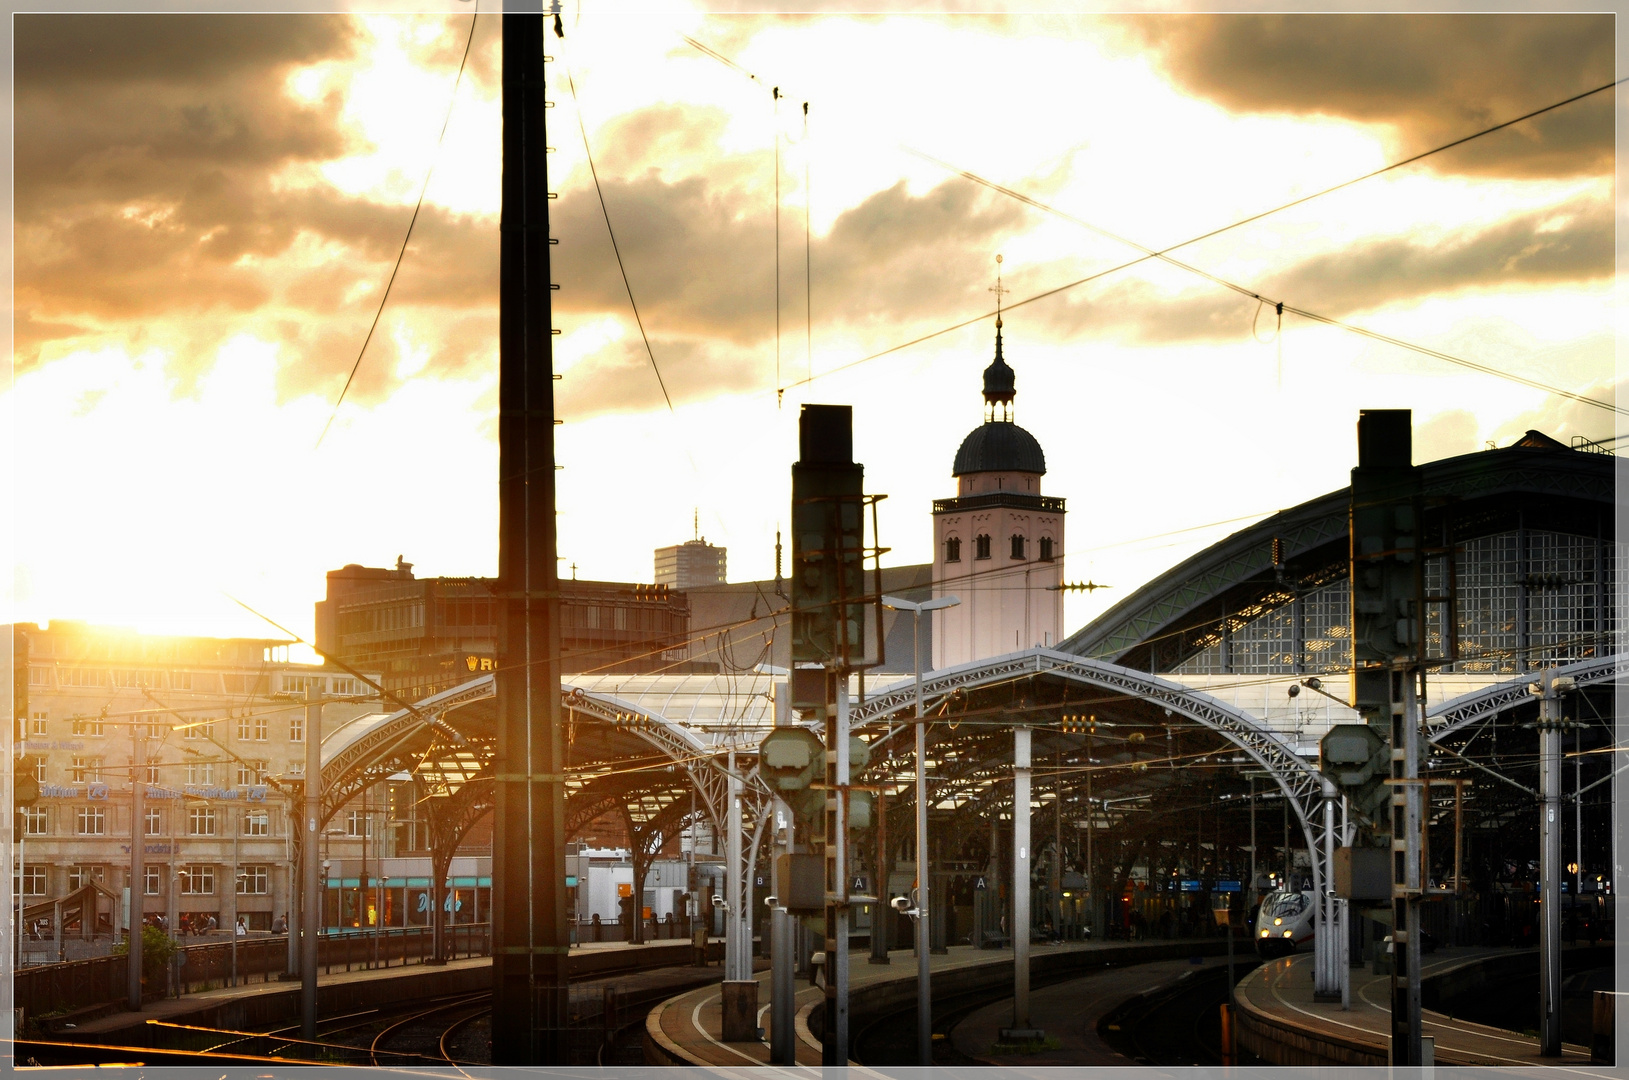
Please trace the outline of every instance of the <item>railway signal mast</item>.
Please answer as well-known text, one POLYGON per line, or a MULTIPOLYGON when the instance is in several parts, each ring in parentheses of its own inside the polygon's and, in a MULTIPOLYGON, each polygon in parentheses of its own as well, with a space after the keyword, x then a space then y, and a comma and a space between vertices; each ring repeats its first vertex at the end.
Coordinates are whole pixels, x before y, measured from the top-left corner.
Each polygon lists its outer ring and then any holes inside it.
POLYGON ((869 594, 865 586, 865 555, 879 557, 884 549, 864 547, 864 511, 878 499, 863 494, 863 466, 852 460, 852 410, 849 406, 804 405, 799 421, 800 457, 792 469, 793 574, 791 595, 792 669, 790 678, 793 708, 821 716, 825 726, 823 785, 809 787, 819 795, 803 804, 818 814, 808 834, 824 850, 826 895, 826 1003, 822 1063, 839 1067, 848 1064, 848 955, 850 914, 853 903, 877 904, 877 897, 855 895, 848 856, 847 829, 869 825, 870 792, 850 788, 851 773, 864 768, 865 743, 849 738, 849 674, 882 661, 881 630, 867 631, 872 619, 880 629, 880 574, 869 594), (876 656, 867 655, 867 636, 876 642, 876 656))
MULTIPOLYGON (((1425 602, 1420 528, 1421 499, 1412 459, 1410 411, 1406 410, 1362 410, 1358 422, 1359 464, 1352 471, 1350 522, 1353 704, 1390 753, 1388 814, 1376 830, 1389 854, 1393 940, 1391 987, 1390 1065, 1421 1067, 1423 1053, 1420 987, 1420 908, 1426 872, 1423 861, 1424 789, 1420 782, 1425 661, 1422 625, 1425 602)), ((1328 938, 1333 926, 1320 929, 1328 938)))

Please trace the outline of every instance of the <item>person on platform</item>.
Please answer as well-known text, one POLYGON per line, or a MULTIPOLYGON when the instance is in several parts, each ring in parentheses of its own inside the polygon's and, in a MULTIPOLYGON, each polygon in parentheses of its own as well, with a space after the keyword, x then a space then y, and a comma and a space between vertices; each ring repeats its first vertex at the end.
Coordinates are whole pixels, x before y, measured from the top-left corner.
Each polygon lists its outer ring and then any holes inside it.
POLYGON ((243 916, 239 916, 236 922, 235 931, 235 937, 247 937, 247 930, 245 920, 243 916))
POLYGON ((272 930, 274 934, 286 934, 288 930, 288 919, 286 914, 282 914, 277 917, 273 924, 272 930))

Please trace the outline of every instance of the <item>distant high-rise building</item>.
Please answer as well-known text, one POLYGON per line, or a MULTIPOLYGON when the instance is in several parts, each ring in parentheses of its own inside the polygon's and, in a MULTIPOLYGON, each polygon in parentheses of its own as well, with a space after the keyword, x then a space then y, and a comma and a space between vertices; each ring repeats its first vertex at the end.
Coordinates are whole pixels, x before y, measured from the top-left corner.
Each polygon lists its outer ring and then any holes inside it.
POLYGON ((654 553, 655 583, 679 590, 726 584, 726 548, 710 545, 699 534, 696 538, 678 545, 656 549, 654 553))

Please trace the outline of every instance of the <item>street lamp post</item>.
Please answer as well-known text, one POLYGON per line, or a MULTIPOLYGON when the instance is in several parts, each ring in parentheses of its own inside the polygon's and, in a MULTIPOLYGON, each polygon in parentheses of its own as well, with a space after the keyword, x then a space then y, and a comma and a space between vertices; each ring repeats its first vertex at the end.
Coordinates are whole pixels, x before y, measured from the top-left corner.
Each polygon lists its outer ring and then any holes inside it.
POLYGON ((918 1018, 917 1035, 919 1065, 931 1066, 933 1062, 931 1029, 929 913, 930 877, 927 868, 928 840, 928 810, 925 769, 925 723, 923 719, 922 662, 920 643, 920 620, 923 612, 947 608, 960 604, 956 596, 945 596, 919 603, 884 595, 881 602, 889 609, 912 612, 916 726, 915 735, 916 776, 915 780, 917 893, 915 931, 918 972, 918 1018))

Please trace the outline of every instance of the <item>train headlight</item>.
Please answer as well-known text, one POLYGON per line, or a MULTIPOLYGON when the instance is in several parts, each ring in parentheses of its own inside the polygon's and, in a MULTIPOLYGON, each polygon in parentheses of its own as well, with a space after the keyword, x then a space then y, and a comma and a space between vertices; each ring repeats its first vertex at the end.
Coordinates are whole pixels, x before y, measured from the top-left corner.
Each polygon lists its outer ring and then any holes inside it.
POLYGON ((1283 938, 1288 938, 1292 937, 1292 930, 1284 930, 1282 934, 1283 938))
POLYGON ((1260 931, 1260 937, 1265 938, 1269 936, 1269 931, 1264 929, 1260 931))

